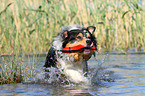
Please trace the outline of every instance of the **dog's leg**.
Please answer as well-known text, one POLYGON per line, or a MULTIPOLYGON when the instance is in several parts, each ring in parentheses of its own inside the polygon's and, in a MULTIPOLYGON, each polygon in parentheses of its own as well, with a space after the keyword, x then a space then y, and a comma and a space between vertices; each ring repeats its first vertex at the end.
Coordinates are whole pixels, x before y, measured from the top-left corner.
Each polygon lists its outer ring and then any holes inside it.
POLYGON ((47 67, 45 68, 50 67, 56 67, 57 65, 56 66, 57 62, 56 55, 55 51, 53 47, 52 46, 48 52, 45 62, 45 65, 42 67, 47 67))
POLYGON ((85 63, 83 70, 84 76, 87 77, 88 71, 88 64, 86 60, 85 63))

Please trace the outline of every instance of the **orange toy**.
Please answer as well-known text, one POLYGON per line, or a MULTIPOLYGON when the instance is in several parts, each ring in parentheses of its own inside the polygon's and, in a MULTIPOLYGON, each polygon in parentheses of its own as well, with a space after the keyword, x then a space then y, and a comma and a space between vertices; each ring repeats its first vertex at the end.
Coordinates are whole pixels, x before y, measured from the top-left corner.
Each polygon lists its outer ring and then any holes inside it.
POLYGON ((86 49, 95 50, 96 50, 96 47, 95 46, 89 47, 84 47, 84 46, 80 44, 81 45, 79 45, 72 47, 67 47, 60 50, 64 53, 69 53, 82 52, 86 49))

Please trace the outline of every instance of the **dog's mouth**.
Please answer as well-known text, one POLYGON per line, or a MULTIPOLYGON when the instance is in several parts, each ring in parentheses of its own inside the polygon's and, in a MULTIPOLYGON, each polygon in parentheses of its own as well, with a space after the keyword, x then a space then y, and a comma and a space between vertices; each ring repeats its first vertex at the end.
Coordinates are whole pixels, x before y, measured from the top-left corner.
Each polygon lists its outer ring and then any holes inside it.
POLYGON ((89 54, 91 52, 90 49, 84 49, 83 53, 85 54, 89 54))
POLYGON ((83 52, 85 54, 91 53, 89 52, 97 49, 96 48, 95 46, 89 47, 84 47, 83 45, 79 44, 79 45, 72 47, 67 47, 60 50, 64 53, 78 53, 76 52, 82 53, 83 52))
POLYGON ((86 46, 83 51, 83 54, 90 54, 92 49, 93 50, 96 50, 94 49, 93 49, 93 45, 89 46, 86 46))

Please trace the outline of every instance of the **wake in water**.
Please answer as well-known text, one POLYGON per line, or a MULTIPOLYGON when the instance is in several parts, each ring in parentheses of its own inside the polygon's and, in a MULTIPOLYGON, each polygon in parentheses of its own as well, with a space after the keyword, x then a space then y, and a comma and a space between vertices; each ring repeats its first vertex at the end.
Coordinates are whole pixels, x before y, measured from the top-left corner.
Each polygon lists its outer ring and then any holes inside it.
MULTIPOLYGON (((70 76, 66 76, 68 75, 61 70, 63 69, 54 68, 56 67, 52 67, 44 69, 48 71, 48 72, 43 71, 35 69, 28 70, 28 72, 30 71, 35 74, 37 75, 31 76, 26 76, 25 74, 24 78, 25 76, 25 82, 23 83, 31 83, 29 84, 33 83, 48 84, 54 84, 67 85, 78 84, 73 82, 72 82, 71 78, 68 77, 70 76)), ((104 64, 105 60, 108 55, 100 55, 100 57, 99 59, 97 55, 97 57, 92 59, 93 60, 93 64, 89 64, 89 69, 88 76, 84 78, 88 79, 87 80, 86 82, 82 82, 82 84, 90 85, 95 84, 101 84, 102 80, 103 81, 107 82, 114 81, 111 77, 111 76, 113 73, 114 72, 105 70, 106 68, 102 66, 104 64)))

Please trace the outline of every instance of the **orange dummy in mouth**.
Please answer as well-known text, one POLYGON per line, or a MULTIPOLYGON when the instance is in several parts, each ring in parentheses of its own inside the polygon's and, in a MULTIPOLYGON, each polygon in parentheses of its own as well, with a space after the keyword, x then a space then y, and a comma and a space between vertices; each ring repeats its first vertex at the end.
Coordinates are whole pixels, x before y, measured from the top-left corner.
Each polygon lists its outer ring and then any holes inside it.
POLYGON ((96 47, 95 46, 89 47, 84 47, 83 45, 79 44, 79 45, 72 47, 67 47, 60 50, 64 53, 70 53, 83 52, 85 49, 90 50, 96 50, 96 47))

